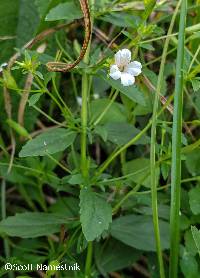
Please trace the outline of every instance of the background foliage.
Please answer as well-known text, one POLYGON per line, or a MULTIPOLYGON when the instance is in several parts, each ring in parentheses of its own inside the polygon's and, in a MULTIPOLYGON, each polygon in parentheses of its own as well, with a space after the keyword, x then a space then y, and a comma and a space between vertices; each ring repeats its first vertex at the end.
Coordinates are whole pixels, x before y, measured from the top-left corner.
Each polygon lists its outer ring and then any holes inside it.
MULTIPOLYGON (((16 52, 18 63, 14 63, 11 68, 2 66, 0 72, 0 160, 1 192, 1 219, 0 226, 1 248, 1 277, 160 277, 157 259, 152 216, 151 190, 150 143, 153 105, 157 84, 163 47, 168 29, 178 1, 136 1, 113 1, 107 0, 91 1, 90 6, 93 24, 93 32, 88 57, 70 72, 64 74, 48 72, 45 65, 49 61, 60 60, 70 62, 78 56, 83 38, 82 13, 77 0, 0 0, 0 64, 8 63, 16 52), (108 76, 109 67, 117 50, 128 47, 132 52, 133 59, 140 61, 143 66, 142 74, 136 78, 136 84, 132 87, 125 87, 108 76), (77 263, 82 271, 54 272, 25 271, 7 272, 4 267, 6 262, 18 264, 52 264, 65 263, 69 265, 77 263), (87 122, 87 157, 83 166, 82 154, 82 134, 83 102, 82 95, 86 83, 88 121, 87 122), (31 48, 25 50, 25 44, 42 32, 42 40, 34 42, 31 48), (83 173, 83 167, 88 171, 87 178, 83 173), (55 26, 65 23, 55 31, 55 26)), ((183 127, 181 135, 181 161, 182 169, 181 192, 180 229, 180 248, 179 252, 178 277, 197 278, 200 272, 199 258, 200 248, 200 235, 198 229, 200 222, 200 141, 199 137, 200 93, 200 59, 199 52, 200 24, 200 5, 198 1, 188 1, 183 70, 183 127)), ((176 17, 173 31, 170 37, 164 69, 157 115, 162 110, 157 121, 157 139, 155 143, 156 161, 156 173, 160 235, 166 276, 169 270, 170 241, 169 236, 172 139, 173 106, 167 106, 166 101, 174 96, 180 10, 176 17)))

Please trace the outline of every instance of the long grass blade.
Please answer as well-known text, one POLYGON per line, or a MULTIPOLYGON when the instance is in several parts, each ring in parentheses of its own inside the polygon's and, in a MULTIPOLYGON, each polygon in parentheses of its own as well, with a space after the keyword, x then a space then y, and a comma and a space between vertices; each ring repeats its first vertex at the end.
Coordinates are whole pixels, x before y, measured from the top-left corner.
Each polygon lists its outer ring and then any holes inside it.
POLYGON ((176 71, 175 82, 174 105, 173 125, 172 140, 172 158, 171 181, 171 202, 170 225, 170 278, 174 278, 178 277, 178 265, 179 245, 179 241, 180 203, 181 179, 181 143, 182 121, 183 92, 183 68, 184 54, 185 32, 186 21, 187 7, 187 0, 182 1, 180 16, 178 41, 177 56, 176 71))
POLYGON ((154 101, 152 121, 151 136, 151 148, 150 152, 151 184, 152 205, 153 219, 154 229, 156 244, 157 255, 158 257, 160 277, 163 278, 165 277, 164 264, 163 265, 162 250, 160 237, 159 220, 158 215, 157 192, 157 187, 156 164, 156 137, 157 131, 156 133, 157 120, 158 116, 157 114, 159 99, 160 94, 164 76, 164 68, 166 60, 168 47, 171 36, 177 13, 178 13, 179 8, 181 1, 182 0, 180 0, 177 5, 173 16, 170 24, 165 42, 161 61, 159 74, 158 79, 154 101))

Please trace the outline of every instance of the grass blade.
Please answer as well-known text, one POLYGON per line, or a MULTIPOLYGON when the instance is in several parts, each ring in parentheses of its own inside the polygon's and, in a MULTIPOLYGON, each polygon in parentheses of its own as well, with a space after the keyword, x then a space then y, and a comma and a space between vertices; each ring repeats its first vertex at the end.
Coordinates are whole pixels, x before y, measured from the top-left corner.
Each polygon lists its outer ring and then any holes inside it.
POLYGON ((150 158, 151 180, 151 187, 152 205, 153 219, 154 229, 156 244, 157 253, 159 265, 160 277, 163 278, 165 277, 164 265, 163 264, 162 252, 160 236, 159 221, 158 215, 157 192, 157 186, 156 163, 156 134, 157 134, 156 130, 158 114, 157 113, 159 101, 159 96, 161 93, 161 89, 163 81, 164 75, 164 68, 166 60, 168 47, 172 32, 176 17, 181 1, 182 0, 180 0, 177 5, 173 16, 170 24, 165 42, 163 50, 159 74, 158 79, 154 101, 152 121, 151 136, 151 143, 150 158))
POLYGON ((174 278, 178 277, 178 266, 179 244, 179 226, 180 218, 179 214, 180 210, 180 198, 181 170, 181 143, 182 121, 183 92, 183 71, 184 51, 185 35, 185 31, 187 8, 187 1, 183 0, 181 6, 178 41, 177 56, 176 70, 175 83, 174 106, 173 124, 172 141, 172 155, 171 184, 171 201, 170 224, 170 277, 174 278))

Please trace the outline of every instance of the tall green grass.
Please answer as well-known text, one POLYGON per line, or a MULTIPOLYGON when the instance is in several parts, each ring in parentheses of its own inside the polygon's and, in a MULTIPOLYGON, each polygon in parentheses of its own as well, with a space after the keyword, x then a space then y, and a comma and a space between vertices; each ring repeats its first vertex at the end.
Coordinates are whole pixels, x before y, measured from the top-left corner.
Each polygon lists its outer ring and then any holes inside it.
POLYGON ((187 6, 187 0, 182 0, 179 27, 177 54, 176 72, 175 81, 174 106, 173 124, 172 141, 172 157, 171 180, 171 202, 170 225, 170 277, 174 278, 178 277, 178 266, 179 244, 179 237, 180 215, 180 204, 181 182, 181 145, 182 123, 182 117, 183 95, 183 69, 184 53, 185 31, 186 22, 187 6))
POLYGON ((160 237, 159 220, 158 212, 157 191, 157 186, 156 163, 156 138, 157 132, 156 128, 157 124, 157 120, 158 116, 157 113, 159 101, 159 95, 162 94, 161 90, 163 81, 164 79, 164 68, 166 60, 168 47, 176 17, 181 1, 182 0, 180 0, 177 5, 169 27, 168 31, 163 50, 160 67, 156 90, 154 101, 152 121, 151 136, 151 148, 150 152, 151 184, 152 206, 153 216, 153 220, 155 236, 157 253, 159 265, 160 277, 163 278, 165 277, 164 264, 163 265, 162 250, 160 237))

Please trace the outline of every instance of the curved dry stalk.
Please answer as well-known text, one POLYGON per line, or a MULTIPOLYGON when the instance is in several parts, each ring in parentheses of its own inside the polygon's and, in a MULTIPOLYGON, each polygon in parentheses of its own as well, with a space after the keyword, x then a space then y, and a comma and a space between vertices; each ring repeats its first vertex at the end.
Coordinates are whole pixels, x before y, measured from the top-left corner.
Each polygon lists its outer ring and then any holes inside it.
MULTIPOLYGON (((74 23, 75 22, 71 23, 63 24, 53 27, 55 28, 50 28, 42 32, 25 44, 22 48, 23 50, 32 48, 33 45, 44 39, 48 36, 58 31, 59 30, 64 28, 74 23)), ((8 88, 4 86, 3 92, 4 98, 5 108, 7 115, 9 119, 12 119, 12 103, 10 95, 8 88)), ((10 162, 8 170, 8 174, 11 171, 12 165, 14 158, 15 150, 15 146, 16 144, 14 135, 11 128, 10 129, 10 133, 12 149, 11 154, 10 162)), ((12 67, 15 62, 21 55, 21 53, 20 52, 16 52, 9 60, 8 63, 7 70, 10 71, 12 67)), ((22 116, 20 114, 20 122, 22 116)), ((21 101, 24 102, 24 101, 25 100, 21 101)))
POLYGON ((66 64, 68 63, 60 62, 49 62, 47 63, 47 67, 49 71, 58 72, 66 72, 75 67, 84 57, 88 47, 90 41, 91 33, 91 27, 90 12, 88 2, 87 0, 79 0, 84 17, 84 22, 85 36, 81 51, 78 58, 72 63, 66 64))
POLYGON ((22 126, 24 126, 24 115, 25 109, 28 99, 32 84, 33 80, 33 76, 32 73, 29 73, 26 80, 25 85, 21 98, 19 105, 18 112, 18 123, 22 126))

